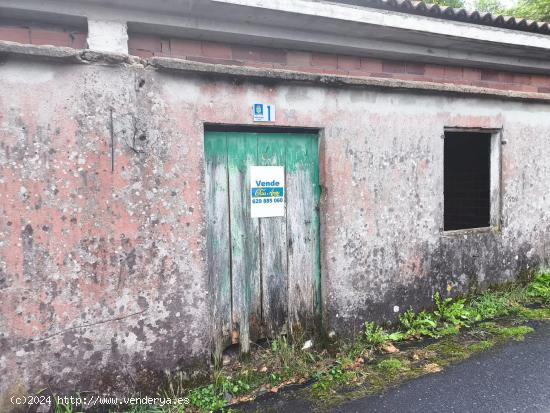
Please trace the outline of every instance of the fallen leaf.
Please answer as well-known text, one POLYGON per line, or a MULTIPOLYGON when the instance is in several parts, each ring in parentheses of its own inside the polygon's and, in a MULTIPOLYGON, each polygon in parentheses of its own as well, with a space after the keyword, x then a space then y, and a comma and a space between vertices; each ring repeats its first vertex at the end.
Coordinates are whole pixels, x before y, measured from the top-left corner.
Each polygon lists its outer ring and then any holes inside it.
POLYGON ((421 349, 417 350, 416 350, 411 353, 410 358, 415 361, 431 358, 436 356, 438 354, 435 352, 430 350, 426 350, 421 349))
POLYGON ((429 373, 434 373, 439 372, 443 369, 436 363, 429 363, 424 366, 424 370, 429 373))
POLYGON ((354 368, 358 368, 362 365, 364 364, 364 358, 362 357, 357 357, 354 361, 353 366, 354 368))
POLYGON ((267 372, 268 368, 267 370, 267 366, 264 366, 258 371, 263 372, 267 372))
POLYGON ((387 353, 395 353, 399 352, 399 349, 392 344, 391 342, 386 342, 388 343, 384 343, 381 347, 381 350, 387 353))

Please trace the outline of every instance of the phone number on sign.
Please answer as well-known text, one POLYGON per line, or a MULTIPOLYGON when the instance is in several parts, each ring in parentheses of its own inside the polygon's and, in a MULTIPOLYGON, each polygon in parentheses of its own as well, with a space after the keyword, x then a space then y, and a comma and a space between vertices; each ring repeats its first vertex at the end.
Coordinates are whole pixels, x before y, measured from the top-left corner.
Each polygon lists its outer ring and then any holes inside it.
POLYGON ((283 202, 283 198, 281 197, 279 198, 264 198, 252 199, 252 203, 254 204, 269 203, 279 203, 283 202))

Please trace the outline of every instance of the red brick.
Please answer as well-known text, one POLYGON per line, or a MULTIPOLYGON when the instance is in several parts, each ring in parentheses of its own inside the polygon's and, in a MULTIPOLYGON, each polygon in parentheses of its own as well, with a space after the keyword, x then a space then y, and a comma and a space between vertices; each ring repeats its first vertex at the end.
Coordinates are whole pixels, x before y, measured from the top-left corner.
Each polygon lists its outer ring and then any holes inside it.
POLYGON ((424 75, 425 73, 425 65, 423 64, 411 63, 407 63, 406 66, 406 72, 410 74, 420 75, 424 75))
POLYGON ((480 69, 470 68, 465 68, 467 67, 463 68, 463 79, 466 81, 477 81, 481 80, 481 71, 480 69))
POLYGON ((531 75, 527 74, 520 74, 516 73, 513 77, 513 82, 518 84, 529 85, 531 84, 531 75))
POLYGON ((161 52, 163 56, 170 56, 171 52, 170 41, 169 39, 161 39, 161 52))
POLYGON ((381 73, 383 69, 382 70, 383 63, 382 65, 382 60, 373 58, 361 58, 360 65, 361 69, 371 73, 381 73))
POLYGON ((287 52, 281 49, 267 48, 261 48, 260 53, 262 61, 267 62, 282 64, 287 64, 287 52))
POLYGON ((154 54, 152 51, 139 49, 134 49, 130 48, 129 50, 129 54, 133 56, 137 56, 143 58, 149 58, 154 56, 154 54))
POLYGON ((331 69, 336 69, 338 66, 338 62, 337 55, 322 53, 315 53, 315 52, 311 54, 311 63, 313 66, 331 69))
POLYGON ((538 86, 543 86, 550 87, 550 76, 542 75, 532 75, 531 78, 531 84, 538 86))
POLYGON ((338 69, 347 70, 356 70, 360 68, 361 66, 361 61, 359 57, 351 56, 337 56, 337 65, 338 69))
POLYGON ((390 73, 406 73, 406 64, 401 62, 385 61, 383 61, 382 68, 383 72, 390 73))
POLYGON ((21 43, 30 43, 30 38, 29 29, 25 27, 20 27, 4 26, 0 28, 0 40, 11 41, 21 43))
POLYGON ((177 57, 194 56, 202 56, 202 51, 201 42, 199 41, 183 39, 170 39, 170 44, 171 56, 177 57))
POLYGON ((232 54, 232 58, 237 60, 250 61, 261 61, 261 51, 259 47, 250 46, 236 45, 231 46, 232 54))
POLYGON ((130 34, 128 44, 129 49, 141 50, 145 50, 150 52, 154 54, 156 52, 161 52, 161 42, 160 37, 154 35, 138 34, 130 34))
POLYGON ((498 80, 501 82, 508 83, 514 83, 514 74, 509 72, 499 72, 498 76, 498 80))
POLYGON ((287 65, 290 67, 307 67, 311 66, 311 53, 307 52, 297 51, 287 51, 287 65))
POLYGON ((46 45, 63 46, 68 47, 71 45, 72 41, 68 32, 48 30, 35 29, 31 28, 30 33, 31 43, 37 45, 46 45))
POLYGON ((445 69, 444 66, 438 65, 431 65, 427 64, 429 65, 425 65, 425 71, 424 75, 428 78, 431 78, 438 79, 444 78, 445 73, 445 69))
POLYGON ((287 60, 285 51, 281 49, 257 47, 253 46, 234 45, 231 47, 232 51, 232 58, 237 60, 267 62, 271 63, 286 64, 287 60))
POLYGON ((87 35, 86 33, 78 32, 71 32, 70 35, 71 43, 71 47, 75 48, 76 49, 85 49, 87 46, 87 35))
POLYGON ((481 80, 490 81, 498 81, 499 79, 499 75, 498 71, 493 70, 489 69, 482 69, 481 72, 481 80))
POLYGON ((525 92, 538 92, 538 88, 535 86, 523 84, 517 84, 520 88, 521 86, 521 90, 525 92))
POLYGON ((462 79, 463 74, 463 70, 462 67, 446 66, 444 66, 444 78, 447 79, 462 79))
POLYGON ((546 87, 542 86, 540 87, 538 87, 538 92, 541 93, 550 93, 550 87, 546 87))
POLYGON ((202 55, 206 57, 218 59, 228 59, 228 60, 232 59, 232 51, 229 45, 218 43, 202 41, 202 55))

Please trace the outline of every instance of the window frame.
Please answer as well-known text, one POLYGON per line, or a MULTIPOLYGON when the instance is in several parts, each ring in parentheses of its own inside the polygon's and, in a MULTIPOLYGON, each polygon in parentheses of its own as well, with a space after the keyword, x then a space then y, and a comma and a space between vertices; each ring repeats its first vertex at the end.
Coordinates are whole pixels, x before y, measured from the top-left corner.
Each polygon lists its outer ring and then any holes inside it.
POLYGON ((466 127, 444 127, 444 132, 442 135, 442 143, 441 172, 443 178, 444 170, 444 146, 445 132, 480 133, 490 134, 490 159, 489 163, 490 175, 490 184, 489 227, 469 228, 454 230, 444 230, 445 217, 444 196, 445 187, 444 184, 444 179, 441 179, 442 184, 441 197, 441 218, 440 233, 444 236, 461 236, 470 234, 491 233, 496 233, 501 231, 502 221, 501 222, 502 206, 502 145, 506 142, 503 138, 503 128, 466 127))

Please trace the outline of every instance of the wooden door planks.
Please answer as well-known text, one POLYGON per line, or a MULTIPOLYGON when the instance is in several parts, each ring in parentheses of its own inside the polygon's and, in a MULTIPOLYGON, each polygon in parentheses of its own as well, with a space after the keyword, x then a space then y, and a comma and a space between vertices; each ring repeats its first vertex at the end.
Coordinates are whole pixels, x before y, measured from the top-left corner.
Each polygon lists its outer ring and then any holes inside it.
MULTIPOLYGON (((262 288, 262 299, 263 321, 267 337, 274 338, 285 332, 288 312, 286 237, 286 217, 278 217, 260 218, 260 224, 262 288)), ((286 140, 284 136, 269 134, 259 136, 258 143, 258 165, 273 166, 284 166, 286 158, 286 140)))
POLYGON ((213 333, 212 340, 212 350, 215 358, 219 363, 223 351, 231 342, 232 323, 231 318, 231 295, 230 252, 229 227, 228 176, 227 167, 227 139, 225 133, 210 133, 205 136, 205 148, 206 160, 205 176, 207 203, 206 207, 207 223, 207 252, 209 284, 211 288, 212 324, 213 333))
POLYGON ((265 337, 275 337, 287 331, 287 325, 293 331, 312 331, 319 326, 321 310, 319 248, 319 218, 318 213, 319 191, 317 135, 220 132, 208 132, 205 137, 207 216, 207 259, 213 309, 213 355, 219 359, 224 348, 229 344, 239 342, 242 354, 250 351, 250 342, 265 337), (285 165, 286 217, 250 218, 250 165, 285 165))
POLYGON ((319 181, 317 165, 318 150, 316 137, 311 135, 299 135, 287 140, 286 150, 287 222, 288 293, 289 325, 292 333, 298 330, 311 332, 316 330, 320 312, 319 228, 318 212, 319 192, 319 181))
POLYGON ((242 353, 248 353, 250 349, 250 341, 254 341, 261 337, 261 294, 259 248, 259 224, 257 219, 250 219, 250 198, 249 194, 250 180, 250 166, 257 163, 257 134, 242 134, 228 134, 227 140, 228 156, 229 191, 231 246, 231 270, 233 283, 232 288, 232 315, 234 334, 238 335, 238 339, 242 353))

